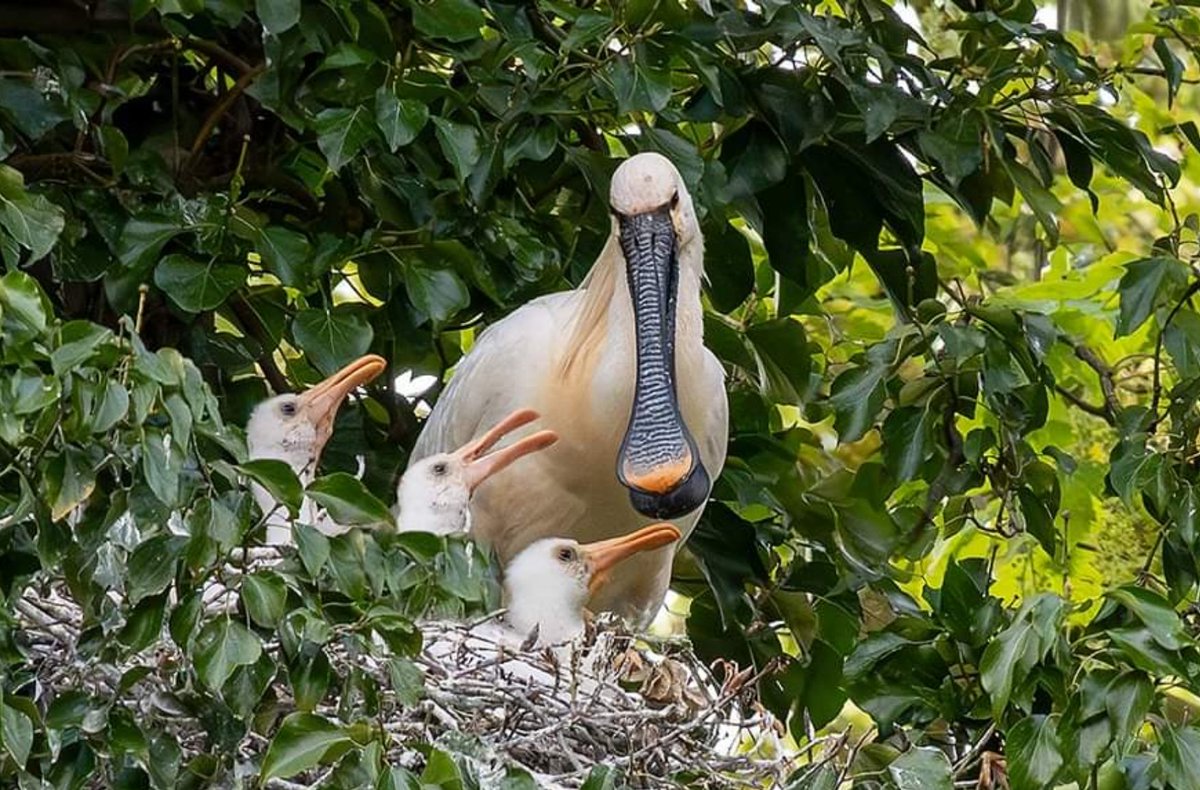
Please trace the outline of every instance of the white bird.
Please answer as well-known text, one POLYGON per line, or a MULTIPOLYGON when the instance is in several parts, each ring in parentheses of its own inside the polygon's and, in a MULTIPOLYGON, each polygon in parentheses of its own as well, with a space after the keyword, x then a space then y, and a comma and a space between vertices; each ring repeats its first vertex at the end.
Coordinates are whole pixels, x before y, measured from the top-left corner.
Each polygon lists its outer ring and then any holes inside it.
MULTIPOLYGON (((331 435, 336 414, 348 394, 380 374, 386 366, 386 361, 378 355, 366 355, 354 361, 303 393, 279 395, 262 402, 253 411, 245 427, 249 459, 273 459, 287 462, 305 488, 312 482, 322 451, 331 435)), ((291 523, 272 495, 256 483, 252 483, 252 491, 263 513, 268 514, 266 544, 285 545, 293 543, 291 523)), ((305 497, 297 520, 330 535, 342 534, 351 528, 336 523, 314 501, 305 497)))
MULTIPOLYGON (((680 539, 680 531, 670 523, 657 523, 620 537, 583 545, 568 538, 545 538, 536 541, 516 555, 505 568, 504 599, 506 608, 503 621, 491 619, 471 625, 433 621, 422 623, 425 653, 438 662, 452 661, 461 671, 469 670, 474 662, 496 663, 496 652, 501 651, 500 667, 523 679, 553 686, 563 659, 580 647, 578 640, 586 633, 586 604, 604 587, 614 569, 639 553, 656 550, 680 539), (535 647, 550 648, 555 657, 548 660, 542 653, 524 653, 535 647)), ((594 682, 604 667, 606 655, 594 655, 581 668, 594 682)))
MULTIPOLYGON (((459 366, 431 414, 409 463, 463 444, 519 405, 534 408, 561 438, 555 447, 477 490, 473 503, 473 533, 507 562, 537 539, 560 536, 586 541, 628 534, 651 520, 670 519, 686 537, 696 523, 726 456, 728 409, 722 366, 703 344, 701 292, 703 241, 693 204, 676 168, 662 155, 643 152, 618 166, 610 188, 612 234, 580 288, 536 299, 487 329, 459 366)), ((612 610, 642 623, 658 609, 669 583, 673 551, 664 547, 624 562, 593 602, 597 611, 612 610)))
POLYGON ((508 434, 537 419, 539 415, 531 409, 518 409, 489 430, 484 435, 453 452, 436 454, 425 458, 409 467, 399 482, 397 493, 397 530, 450 534, 469 531, 471 521, 470 497, 479 485, 520 458, 548 447, 559 439, 553 431, 542 430, 494 452, 487 452, 508 434))
POLYGON ((616 567, 636 554, 669 545, 680 539, 681 533, 672 523, 656 523, 623 536, 586 544, 567 538, 545 538, 535 541, 516 555, 505 567, 504 588, 507 627, 523 640, 536 629, 538 643, 543 645, 560 643, 580 637, 585 631, 584 609, 587 603, 605 584, 616 567))

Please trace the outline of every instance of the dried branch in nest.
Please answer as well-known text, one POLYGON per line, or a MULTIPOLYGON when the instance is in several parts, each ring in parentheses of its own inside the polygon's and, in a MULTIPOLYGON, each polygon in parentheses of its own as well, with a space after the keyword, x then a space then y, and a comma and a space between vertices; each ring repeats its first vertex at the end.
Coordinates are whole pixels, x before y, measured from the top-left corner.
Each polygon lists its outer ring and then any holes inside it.
MULTIPOLYGON (((510 636, 489 624, 430 621, 421 624, 425 647, 410 660, 424 675, 424 689, 396 689, 388 666, 394 655, 380 642, 364 652, 361 643, 334 640, 324 647, 332 667, 354 667, 378 684, 380 712, 371 718, 382 731, 390 763, 418 769, 425 759, 416 745, 427 744, 469 757, 482 779, 501 776, 509 765, 523 766, 545 787, 579 787, 596 764, 618 768, 632 787, 679 787, 673 776, 682 772, 704 776, 703 786, 763 786, 782 781, 792 767, 785 759, 755 759, 738 749, 745 736, 761 735, 763 720, 751 696, 754 683, 719 683, 683 640, 663 641, 653 651, 610 621, 602 622, 580 643, 526 651, 510 636)), ((106 664, 78 654, 83 614, 59 580, 28 587, 15 606, 20 642, 36 675, 35 701, 43 711, 66 691, 81 690, 129 709, 143 729, 169 732, 181 746, 184 760, 211 751, 210 733, 198 715, 180 671, 188 659, 166 638, 119 664, 106 664), (121 682, 137 666, 145 673, 128 689, 121 682)), ((237 745, 235 774, 257 774, 273 733, 252 731, 237 745)), ((364 718, 353 702, 329 693, 315 711, 333 721, 348 724, 364 718)), ((230 574, 230 590, 214 583, 204 596, 211 613, 237 608, 237 574, 230 574)), ((282 715, 294 709, 291 688, 277 678, 266 693, 282 715)), ((316 786, 327 767, 285 780, 271 780, 269 786, 283 788, 316 786)), ((281 646, 276 642, 265 645, 268 655, 282 663, 281 646)), ((272 561, 271 556, 240 558, 242 565, 272 561)))

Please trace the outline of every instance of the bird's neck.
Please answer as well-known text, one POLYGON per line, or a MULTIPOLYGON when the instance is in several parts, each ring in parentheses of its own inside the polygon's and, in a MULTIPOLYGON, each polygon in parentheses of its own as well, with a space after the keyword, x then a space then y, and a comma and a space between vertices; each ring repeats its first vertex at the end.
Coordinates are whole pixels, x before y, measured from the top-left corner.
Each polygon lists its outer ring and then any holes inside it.
POLYGON ((400 531, 416 531, 444 535, 464 532, 469 529, 469 505, 465 502, 459 504, 417 497, 409 497, 398 502, 398 515, 397 526, 400 531))
POLYGON ((581 602, 568 595, 563 595, 553 590, 543 590, 538 594, 528 594, 517 597, 509 595, 507 621, 510 627, 523 639, 537 626, 538 632, 538 643, 543 645, 564 642, 575 638, 585 633, 581 602))

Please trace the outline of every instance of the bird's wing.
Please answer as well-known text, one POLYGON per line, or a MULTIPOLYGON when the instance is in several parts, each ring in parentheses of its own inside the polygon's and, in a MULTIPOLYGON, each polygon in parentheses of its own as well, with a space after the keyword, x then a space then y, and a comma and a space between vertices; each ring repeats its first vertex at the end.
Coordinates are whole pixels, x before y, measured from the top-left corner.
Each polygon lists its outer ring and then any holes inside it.
POLYGON ((722 470, 726 459, 729 434, 729 411, 724 369, 717 357, 707 348, 704 348, 704 369, 705 387, 700 391, 709 392, 719 392, 721 396, 712 398, 704 412, 703 419, 705 423, 702 433, 703 437, 699 451, 714 484, 722 470))
MULTIPOLYGON (((575 290, 544 296, 530 302, 483 331, 473 347, 458 364, 450 382, 440 396, 426 423, 410 457, 409 464, 435 453, 455 450, 476 437, 516 409, 535 404, 538 394, 536 390, 554 359, 566 327, 572 301, 580 297, 575 290)), ((519 432, 509 438, 519 438, 519 432)))

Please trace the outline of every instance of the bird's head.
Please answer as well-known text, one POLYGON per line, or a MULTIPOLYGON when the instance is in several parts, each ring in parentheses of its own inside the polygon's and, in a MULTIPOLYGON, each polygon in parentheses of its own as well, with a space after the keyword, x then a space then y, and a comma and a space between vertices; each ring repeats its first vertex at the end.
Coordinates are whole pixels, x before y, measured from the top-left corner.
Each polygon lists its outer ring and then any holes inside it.
POLYGON ((545 641, 572 637, 573 633, 562 633, 566 627, 573 631, 581 622, 583 608, 591 596, 605 583, 612 568, 637 553, 662 547, 679 540, 682 535, 673 524, 657 523, 620 537, 584 544, 565 538, 546 538, 531 543, 509 562, 504 573, 504 589, 510 624, 520 633, 527 633, 537 625, 545 641))
POLYGON ((246 427, 247 448, 251 459, 275 459, 285 461, 298 473, 307 468, 313 468, 332 432, 334 420, 341 405, 350 392, 378 376, 386 366, 385 359, 376 355, 366 355, 352 362, 318 384, 299 394, 282 394, 262 402, 253 410, 246 427))
POLYGON ((538 413, 529 409, 521 409, 514 412, 480 437, 453 452, 433 455, 414 463, 404 474, 398 486, 397 499, 401 529, 408 531, 419 530, 443 534, 461 531, 467 527, 467 510, 470 498, 478 486, 520 458, 548 447, 558 440, 557 434, 549 430, 542 430, 497 450, 489 452, 507 434, 537 419, 538 413))
POLYGON ((636 332, 637 368, 633 407, 618 458, 617 477, 629 491, 632 505, 642 514, 654 518, 676 518, 696 509, 707 499, 712 480, 700 459, 696 443, 681 416, 676 389, 675 368, 676 310, 682 257, 695 267, 703 266, 703 243, 693 203, 677 169, 667 158, 655 153, 642 153, 625 160, 615 171, 610 188, 610 208, 624 261, 636 332))
POLYGON ((620 231, 630 218, 657 214, 671 223, 678 249, 685 249, 700 236, 699 225, 692 199, 677 168, 663 155, 652 152, 645 152, 626 159, 615 171, 610 184, 610 209, 620 231))

